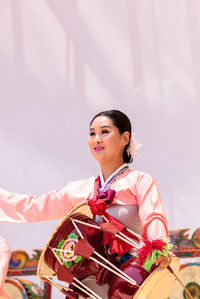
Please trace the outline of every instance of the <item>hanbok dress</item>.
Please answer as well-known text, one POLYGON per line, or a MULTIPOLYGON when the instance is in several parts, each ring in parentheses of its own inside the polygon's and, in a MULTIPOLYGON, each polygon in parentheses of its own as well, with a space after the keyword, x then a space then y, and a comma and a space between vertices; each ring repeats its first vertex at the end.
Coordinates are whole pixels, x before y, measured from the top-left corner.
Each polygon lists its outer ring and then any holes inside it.
MULTIPOLYGON (((132 230, 138 233, 144 233, 152 239, 162 238, 164 239, 168 237, 168 229, 166 217, 161 200, 160 194, 154 178, 147 173, 136 170, 131 170, 127 164, 123 164, 104 182, 102 173, 99 174, 99 191, 101 192, 105 187, 110 188, 116 192, 112 203, 106 210, 109 214, 117 219, 132 230)), ((94 196, 94 191, 95 177, 91 177, 87 179, 69 183, 65 187, 40 196, 29 196, 24 194, 12 193, 0 188, 0 221, 7 222, 18 223, 37 222, 47 220, 63 218, 70 210, 79 204, 86 201, 94 196)))

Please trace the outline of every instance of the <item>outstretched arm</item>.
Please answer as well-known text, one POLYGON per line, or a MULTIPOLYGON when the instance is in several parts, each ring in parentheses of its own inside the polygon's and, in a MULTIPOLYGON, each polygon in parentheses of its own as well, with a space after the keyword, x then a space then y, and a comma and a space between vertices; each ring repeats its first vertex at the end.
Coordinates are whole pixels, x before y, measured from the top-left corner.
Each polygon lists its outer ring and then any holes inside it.
POLYGON ((39 196, 30 196, 22 194, 13 193, 0 189, 0 220, 6 222, 24 223, 29 222, 36 222, 44 220, 54 219, 63 217, 66 212, 72 208, 72 205, 64 189, 58 190, 59 191, 54 191, 46 195, 39 196))
POLYGON ((24 194, 12 193, 2 189, 0 189, 0 221, 5 222, 21 223, 32 222, 37 222, 41 221, 61 218, 74 207, 78 204, 86 200, 90 190, 93 190, 93 179, 88 179, 86 180, 70 183, 65 187, 59 190, 53 191, 46 195, 38 196, 29 196, 24 194))

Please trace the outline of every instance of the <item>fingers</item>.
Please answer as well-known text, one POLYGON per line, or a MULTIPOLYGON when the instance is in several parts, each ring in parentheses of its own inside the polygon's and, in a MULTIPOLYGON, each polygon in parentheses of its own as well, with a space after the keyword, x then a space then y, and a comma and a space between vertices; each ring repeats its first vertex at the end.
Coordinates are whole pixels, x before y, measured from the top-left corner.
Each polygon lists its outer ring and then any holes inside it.
POLYGON ((156 262, 158 264, 157 271, 159 271, 163 270, 169 266, 171 262, 172 258, 173 257, 169 254, 167 257, 163 256, 160 256, 156 262))

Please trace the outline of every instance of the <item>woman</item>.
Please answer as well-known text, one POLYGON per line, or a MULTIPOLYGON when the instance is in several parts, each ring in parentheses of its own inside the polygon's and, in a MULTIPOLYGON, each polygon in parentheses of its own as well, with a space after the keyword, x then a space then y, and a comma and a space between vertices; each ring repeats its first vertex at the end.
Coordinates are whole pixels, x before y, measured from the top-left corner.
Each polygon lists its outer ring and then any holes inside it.
MULTIPOLYGON (((61 218, 74 207, 78 204, 94 197, 94 189, 97 189, 97 194, 105 192, 109 189, 115 190, 115 195, 106 211, 119 220, 125 225, 136 232, 146 234, 149 238, 154 239, 160 238, 164 239, 168 237, 168 232, 167 223, 157 186, 153 178, 149 174, 135 170, 130 170, 128 166, 133 160, 133 154, 131 148, 132 138, 131 124, 127 116, 123 113, 117 110, 109 110, 98 114, 91 120, 88 141, 89 147, 93 156, 100 164, 101 171, 97 179, 93 178, 71 183, 61 189, 39 197, 13 193, 0 189, 0 220, 17 223, 34 222, 45 220, 61 218)), ((168 254, 168 256, 160 255, 156 262, 158 265, 158 270, 162 270, 170 264, 172 254, 168 254)))

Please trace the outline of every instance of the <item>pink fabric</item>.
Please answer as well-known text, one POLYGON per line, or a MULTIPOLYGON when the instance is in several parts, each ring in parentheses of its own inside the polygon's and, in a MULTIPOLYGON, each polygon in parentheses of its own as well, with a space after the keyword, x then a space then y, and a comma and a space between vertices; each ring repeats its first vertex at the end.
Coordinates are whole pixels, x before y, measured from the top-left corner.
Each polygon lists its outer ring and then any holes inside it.
POLYGON ((79 203, 86 201, 88 195, 93 193, 93 188, 94 178, 89 178, 81 181, 70 183, 65 187, 59 190, 53 191, 46 195, 38 196, 29 196, 24 194, 12 193, 2 189, 0 189, 0 221, 5 222, 19 223, 36 222, 53 219, 58 219, 64 217, 67 212, 68 212, 79 203))
POLYGON ((10 298, 9 296, 4 293, 2 289, 6 276, 8 268, 9 261, 10 259, 11 253, 9 245, 6 240, 2 237, 0 235, 0 298, 10 298))
MULTIPOLYGON (((93 196, 94 182, 95 178, 91 178, 84 180, 70 183, 64 188, 39 197, 35 196, 29 196, 10 192, 0 189, 0 221, 19 223, 34 222, 61 218, 74 207, 78 204, 85 201, 93 196)), ((138 205, 139 209, 139 215, 141 223, 142 231, 146 233, 150 238, 154 239, 158 237, 162 237, 164 238, 168 236, 168 231, 166 218, 157 186, 152 176, 146 173, 135 170, 129 170, 121 175, 112 185, 112 189, 116 191, 116 194, 112 204, 127 205, 138 205)))

